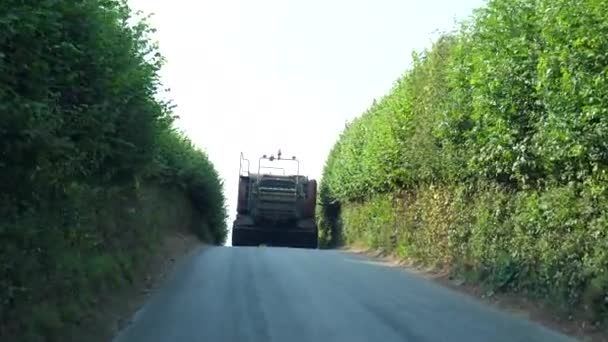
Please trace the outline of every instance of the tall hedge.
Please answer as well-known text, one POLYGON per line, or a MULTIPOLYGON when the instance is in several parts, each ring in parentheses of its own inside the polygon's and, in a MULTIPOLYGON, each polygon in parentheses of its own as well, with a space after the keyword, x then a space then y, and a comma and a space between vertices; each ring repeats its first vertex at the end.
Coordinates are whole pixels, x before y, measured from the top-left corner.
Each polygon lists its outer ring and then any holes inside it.
POLYGON ((491 0, 453 31, 445 34, 429 49, 414 55, 413 65, 395 84, 392 90, 347 127, 328 156, 321 183, 322 228, 329 244, 358 241, 433 263, 446 265, 491 288, 525 292, 560 304, 565 308, 585 308, 593 318, 606 318, 608 313, 608 255, 605 251, 608 246, 608 173, 608 2, 601 0, 491 0))
POLYGON ((161 88, 158 72, 164 62, 155 45, 149 38, 150 28, 145 21, 134 17, 124 0, 35 1, 7 0, 0 3, 0 336, 39 337, 55 337, 64 324, 81 319, 80 310, 91 306, 98 287, 113 286, 133 274, 132 264, 142 262, 153 250, 160 223, 151 217, 138 217, 136 209, 149 207, 143 195, 147 188, 161 186, 168 189, 179 189, 196 209, 195 232, 212 243, 222 243, 226 236, 224 196, 218 174, 206 154, 173 128, 174 115, 171 103, 160 100, 161 88))

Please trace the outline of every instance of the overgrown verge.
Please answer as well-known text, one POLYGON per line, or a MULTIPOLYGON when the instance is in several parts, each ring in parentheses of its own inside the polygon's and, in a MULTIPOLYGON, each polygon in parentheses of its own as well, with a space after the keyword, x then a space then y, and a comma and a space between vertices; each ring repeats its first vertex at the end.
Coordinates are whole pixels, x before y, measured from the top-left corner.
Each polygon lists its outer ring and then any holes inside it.
POLYGON ((414 65, 397 82, 389 94, 373 104, 364 114, 349 124, 327 157, 320 189, 321 225, 325 246, 334 246, 355 241, 446 267, 494 290, 516 291, 551 302, 567 311, 582 310, 589 319, 604 321, 608 318, 608 236, 606 211, 608 204, 608 3, 600 0, 491 0, 454 32, 443 34, 428 51, 414 55, 414 65))
POLYGON ((145 21, 133 17, 124 0, 45 1, 8 1, 0 4, 0 340, 41 341, 65 340, 65 331, 81 320, 83 311, 95 305, 98 294, 126 284, 157 246, 166 229, 188 226, 203 240, 216 244, 223 243, 226 237, 224 194, 219 176, 206 154, 173 128, 172 104, 159 99, 160 85, 158 73, 163 61, 155 46, 147 37, 151 30, 145 21))

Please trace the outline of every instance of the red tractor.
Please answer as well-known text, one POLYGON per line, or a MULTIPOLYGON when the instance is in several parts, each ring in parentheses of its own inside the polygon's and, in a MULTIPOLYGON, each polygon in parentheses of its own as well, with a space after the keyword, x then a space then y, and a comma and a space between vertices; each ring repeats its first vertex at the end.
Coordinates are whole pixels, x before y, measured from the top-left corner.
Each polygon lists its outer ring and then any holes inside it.
POLYGON ((318 248, 318 231, 315 218, 317 184, 315 180, 299 174, 299 161, 294 157, 287 159, 282 159, 280 149, 276 157, 263 155, 259 160, 258 173, 249 173, 249 161, 241 154, 238 195, 237 214, 232 230, 232 246, 257 246, 261 244, 272 246, 278 246, 308 248, 318 248), (262 166, 262 161, 269 161, 274 164, 288 162, 297 164, 297 171, 294 175, 286 173, 286 169, 278 166, 262 166), (270 171, 262 172, 262 169, 280 171, 275 175, 270 171))

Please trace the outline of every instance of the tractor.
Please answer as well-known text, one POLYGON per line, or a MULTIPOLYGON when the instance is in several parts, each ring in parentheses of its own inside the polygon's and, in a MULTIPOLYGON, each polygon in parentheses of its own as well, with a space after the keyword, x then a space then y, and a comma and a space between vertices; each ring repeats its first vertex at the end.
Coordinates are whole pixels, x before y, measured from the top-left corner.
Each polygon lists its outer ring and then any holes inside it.
POLYGON ((258 159, 258 173, 250 173, 250 161, 241 153, 238 191, 237 214, 232 226, 232 246, 256 246, 263 245, 314 249, 318 247, 318 230, 315 216, 317 184, 316 180, 300 175, 300 167, 299 160, 295 157, 284 159, 279 149, 276 157, 264 155, 258 159), (296 165, 297 173, 287 173, 286 169, 276 165, 280 163, 292 163, 296 165), (270 162, 277 166, 262 166, 263 162, 270 162))

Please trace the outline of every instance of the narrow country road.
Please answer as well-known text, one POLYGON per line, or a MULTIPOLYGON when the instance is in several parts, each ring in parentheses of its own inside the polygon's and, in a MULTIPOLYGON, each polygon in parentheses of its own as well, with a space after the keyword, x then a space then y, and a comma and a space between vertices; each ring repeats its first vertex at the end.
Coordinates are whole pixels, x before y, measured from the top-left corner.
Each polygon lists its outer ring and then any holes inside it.
POLYGON ((135 316, 133 323, 116 338, 114 342, 165 342, 190 341, 194 342, 229 341, 241 342, 252 341, 266 342, 341 341, 424 342, 447 341, 483 342, 518 341, 524 342, 545 341, 573 341, 532 323, 498 312, 456 292, 447 289, 400 269, 380 265, 361 257, 334 251, 255 247, 211 247, 197 251, 182 261, 168 281, 135 316))

